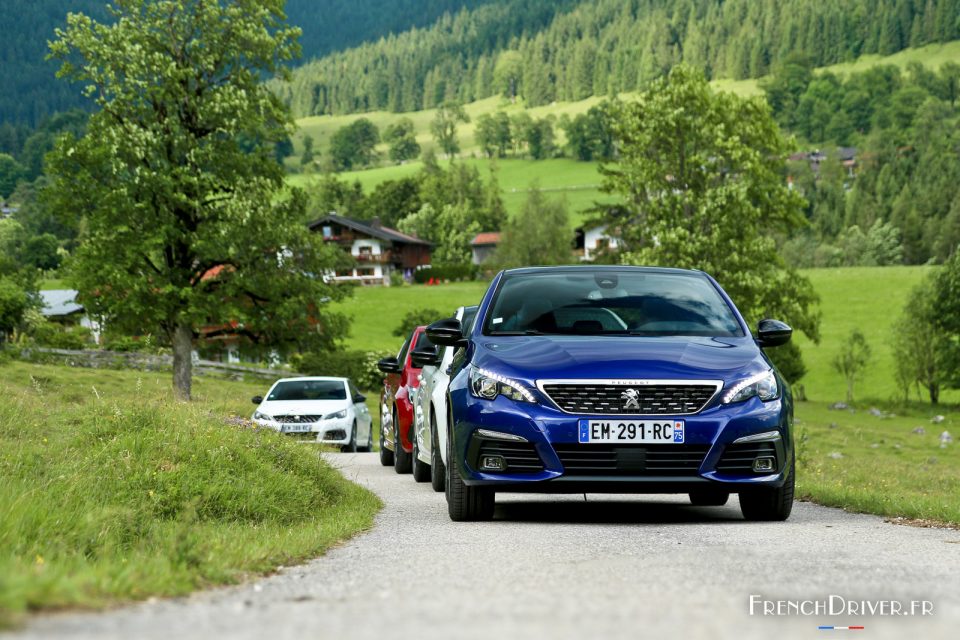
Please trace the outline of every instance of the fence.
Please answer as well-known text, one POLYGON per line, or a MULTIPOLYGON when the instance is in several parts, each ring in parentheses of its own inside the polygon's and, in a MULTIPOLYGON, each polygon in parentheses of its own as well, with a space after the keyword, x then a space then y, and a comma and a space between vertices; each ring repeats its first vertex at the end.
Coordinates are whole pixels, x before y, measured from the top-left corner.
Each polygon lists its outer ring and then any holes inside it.
MULTIPOLYGON (((153 355, 135 352, 118 352, 98 350, 72 350, 49 348, 31 348, 22 350, 21 357, 25 360, 85 368, 129 369, 148 371, 172 371, 173 356, 165 355, 153 355)), ((195 359, 193 365, 193 372, 198 375, 216 375, 241 380, 247 377, 262 379, 274 379, 301 375, 284 369, 266 369, 195 359)))

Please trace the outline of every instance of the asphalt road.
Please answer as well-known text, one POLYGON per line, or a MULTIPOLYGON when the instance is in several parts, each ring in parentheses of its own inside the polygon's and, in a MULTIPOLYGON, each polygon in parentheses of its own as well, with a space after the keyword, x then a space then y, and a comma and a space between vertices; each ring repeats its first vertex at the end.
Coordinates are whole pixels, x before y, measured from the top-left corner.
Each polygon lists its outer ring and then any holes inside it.
POLYGON ((442 495, 380 466, 375 454, 336 454, 329 459, 348 476, 377 492, 387 503, 374 529, 308 564, 253 583, 175 600, 155 601, 100 614, 59 614, 37 617, 14 638, 227 639, 232 640, 434 638, 448 640, 506 638, 817 638, 851 634, 865 638, 956 638, 960 624, 960 531, 923 529, 887 524, 881 519, 798 502, 787 523, 745 523, 734 498, 723 508, 693 508, 680 497, 499 495, 494 523, 450 523, 442 495), (812 601, 817 599, 931 601, 934 614, 926 617, 761 615, 761 603, 750 616, 751 594, 770 600, 812 601), (820 625, 865 627, 864 631, 818 630, 820 625))

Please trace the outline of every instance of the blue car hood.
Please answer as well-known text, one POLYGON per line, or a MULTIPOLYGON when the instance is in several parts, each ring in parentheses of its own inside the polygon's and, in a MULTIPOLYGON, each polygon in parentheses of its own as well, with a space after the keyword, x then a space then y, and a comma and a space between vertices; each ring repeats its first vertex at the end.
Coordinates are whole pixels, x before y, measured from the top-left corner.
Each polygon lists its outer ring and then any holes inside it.
POLYGON ((502 337, 484 337, 475 340, 471 361, 477 366, 532 385, 538 380, 596 378, 652 379, 701 379, 722 380, 727 383, 770 368, 753 338, 601 336, 506 336, 502 337))

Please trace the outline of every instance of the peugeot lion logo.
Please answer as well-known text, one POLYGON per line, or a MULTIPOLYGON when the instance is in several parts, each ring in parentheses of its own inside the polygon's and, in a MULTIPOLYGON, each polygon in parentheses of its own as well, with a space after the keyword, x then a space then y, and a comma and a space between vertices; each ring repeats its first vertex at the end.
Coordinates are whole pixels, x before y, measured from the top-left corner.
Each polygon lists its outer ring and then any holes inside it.
POLYGON ((622 392, 621 399, 624 403, 623 409, 627 410, 632 409, 640 410, 639 399, 639 392, 635 389, 630 388, 622 392))

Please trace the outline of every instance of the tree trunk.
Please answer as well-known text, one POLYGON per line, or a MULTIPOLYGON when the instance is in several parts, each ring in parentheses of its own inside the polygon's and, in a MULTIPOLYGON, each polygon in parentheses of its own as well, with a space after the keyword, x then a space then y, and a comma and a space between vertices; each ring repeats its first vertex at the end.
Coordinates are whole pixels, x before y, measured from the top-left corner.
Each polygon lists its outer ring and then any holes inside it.
POLYGON ((192 370, 192 343, 193 333, 191 327, 182 323, 177 325, 173 338, 173 385, 176 398, 182 401, 191 401, 192 370))
POLYGON ((939 383, 932 383, 929 388, 930 401, 932 405, 937 405, 939 401, 939 383))

